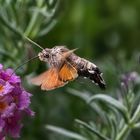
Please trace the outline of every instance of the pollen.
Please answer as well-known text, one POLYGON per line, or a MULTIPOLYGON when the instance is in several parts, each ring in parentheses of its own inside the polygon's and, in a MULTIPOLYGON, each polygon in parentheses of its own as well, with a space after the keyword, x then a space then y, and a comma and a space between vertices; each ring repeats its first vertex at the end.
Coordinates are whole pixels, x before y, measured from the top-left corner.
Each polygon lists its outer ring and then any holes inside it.
POLYGON ((0 92, 2 92, 4 88, 3 85, 0 84, 0 92))
POLYGON ((8 104, 4 102, 0 102, 0 112, 1 112, 6 109, 7 105, 8 104))

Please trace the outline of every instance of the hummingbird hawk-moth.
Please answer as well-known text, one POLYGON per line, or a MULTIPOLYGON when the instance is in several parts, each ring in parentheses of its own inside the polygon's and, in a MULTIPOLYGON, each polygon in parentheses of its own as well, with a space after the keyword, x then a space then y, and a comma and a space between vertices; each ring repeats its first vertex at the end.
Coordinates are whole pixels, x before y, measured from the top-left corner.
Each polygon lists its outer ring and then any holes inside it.
POLYGON ((50 49, 48 48, 43 49, 42 52, 39 53, 38 56, 40 60, 48 63, 50 67, 48 70, 38 76, 31 79, 31 83, 35 85, 41 86, 41 89, 44 90, 52 90, 63 86, 69 82, 70 81, 74 80, 80 76, 89 78, 91 81, 98 85, 101 89, 105 89, 105 82, 103 78, 102 79, 102 74, 98 67, 93 63, 92 63, 89 61, 76 55, 74 52, 77 49, 71 50, 63 46, 57 46, 50 49))

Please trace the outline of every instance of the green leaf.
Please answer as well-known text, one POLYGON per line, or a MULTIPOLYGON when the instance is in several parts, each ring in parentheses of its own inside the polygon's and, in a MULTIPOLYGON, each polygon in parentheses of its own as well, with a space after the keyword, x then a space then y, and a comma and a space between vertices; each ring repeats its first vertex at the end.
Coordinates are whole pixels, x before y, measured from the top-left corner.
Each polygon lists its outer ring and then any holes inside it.
POLYGON ((140 127, 140 122, 139 122, 135 124, 134 127, 135 129, 139 129, 140 127))
POLYGON ((111 140, 115 140, 116 136, 118 132, 118 125, 115 119, 111 117, 108 117, 106 114, 106 116, 108 120, 109 125, 110 125, 109 129, 111 129, 110 133, 111 137, 111 140))
POLYGON ((76 122, 84 127, 88 130, 95 134, 97 136, 102 140, 111 140, 105 136, 97 130, 92 127, 86 123, 82 121, 77 119, 76 122))
POLYGON ((71 94, 80 98, 86 102, 88 102, 91 96, 88 92, 84 91, 86 93, 83 93, 74 89, 70 88, 68 88, 68 92, 71 94))
POLYGON ((50 29, 53 29, 55 25, 56 25, 58 21, 55 19, 51 20, 51 21, 46 27, 46 29, 44 26, 44 29, 40 31, 38 36, 42 36, 46 34, 50 31, 52 30, 50 29))
MULTIPOLYGON (((12 31, 17 35, 21 37, 22 37, 22 33, 19 29, 12 25, 10 23, 6 18, 5 19, 1 13, 0 16, 0 23, 2 24, 10 30, 12 31)), ((1 11, 0 10, 0 12, 1 12, 1 11)))
MULTIPOLYGON (((70 88, 68 88, 68 93, 72 94, 73 95, 78 97, 87 103, 88 103, 91 97, 91 94, 89 92, 85 91, 84 91, 81 93, 80 91, 70 88)), ((101 109, 102 108, 95 103, 93 102, 90 104, 89 104, 92 109, 106 122, 106 118, 104 114, 104 111, 101 109)))
POLYGON ((16 60, 11 56, 11 54, 2 49, 0 49, 0 55, 2 55, 14 61, 16 60))
POLYGON ((139 120, 140 116, 140 103, 139 103, 131 119, 131 123, 135 123, 139 120))
POLYGON ((74 132, 72 132, 62 128, 50 125, 46 125, 46 129, 50 130, 57 133, 70 138, 78 140, 88 140, 86 138, 81 135, 74 132))
POLYGON ((92 96, 89 100, 89 103, 92 103, 94 101, 101 101, 107 105, 108 106, 110 106, 118 110, 122 115, 126 122, 128 122, 128 114, 127 109, 122 103, 111 97, 107 95, 101 94, 96 95, 92 96))

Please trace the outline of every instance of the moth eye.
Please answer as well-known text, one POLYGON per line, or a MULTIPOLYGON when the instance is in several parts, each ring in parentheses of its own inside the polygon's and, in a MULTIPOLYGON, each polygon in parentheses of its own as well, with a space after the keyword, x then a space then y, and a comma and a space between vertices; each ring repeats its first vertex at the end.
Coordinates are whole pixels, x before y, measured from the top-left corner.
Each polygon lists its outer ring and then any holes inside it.
POLYGON ((45 58, 49 58, 49 54, 47 54, 46 53, 45 58))

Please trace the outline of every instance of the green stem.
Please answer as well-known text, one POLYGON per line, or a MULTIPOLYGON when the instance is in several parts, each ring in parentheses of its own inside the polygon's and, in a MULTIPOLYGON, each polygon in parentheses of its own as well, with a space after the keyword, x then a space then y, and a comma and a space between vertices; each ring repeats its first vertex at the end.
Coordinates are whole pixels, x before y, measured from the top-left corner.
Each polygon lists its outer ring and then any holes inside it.
POLYGON ((124 125, 124 126, 118 135, 116 139, 117 140, 123 140, 128 134, 131 130, 132 129, 128 126, 130 125, 124 125))
MULTIPOLYGON (((28 37, 33 38, 33 32, 32 34, 33 30, 35 30, 37 24, 41 25, 37 22, 40 22, 39 17, 39 12, 37 11, 35 11, 30 21, 24 34, 24 35, 28 37)), ((43 5, 43 1, 39 1, 41 2, 37 5, 40 7, 43 5)))
POLYGON ((36 12, 35 12, 31 19, 27 28, 24 34, 25 36, 30 37, 35 25, 38 18, 38 14, 40 13, 36 12))
POLYGON ((127 137, 127 136, 130 132, 135 126, 135 124, 138 120, 140 116, 140 104, 139 104, 134 114, 130 120, 129 123, 124 125, 124 126, 120 131, 120 132, 117 137, 116 140, 122 140, 127 137))
POLYGON ((132 124, 133 123, 137 122, 140 116, 140 102, 131 120, 132 124))

